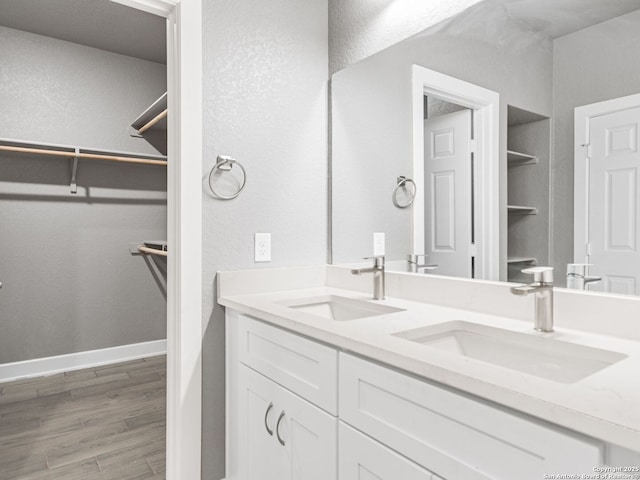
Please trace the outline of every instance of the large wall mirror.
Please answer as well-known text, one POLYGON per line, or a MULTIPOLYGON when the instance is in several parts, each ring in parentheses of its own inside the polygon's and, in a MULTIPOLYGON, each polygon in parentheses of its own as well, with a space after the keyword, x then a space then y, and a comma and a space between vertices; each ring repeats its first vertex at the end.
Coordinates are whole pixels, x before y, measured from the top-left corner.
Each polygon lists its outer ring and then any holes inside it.
POLYGON ((452 18, 335 74, 332 79, 332 261, 336 264, 355 264, 373 253, 373 233, 384 232, 387 268, 394 270, 518 282, 530 280, 520 271, 534 265, 553 265, 557 285, 618 294, 640 294, 640 58, 640 0, 484 0, 452 18))

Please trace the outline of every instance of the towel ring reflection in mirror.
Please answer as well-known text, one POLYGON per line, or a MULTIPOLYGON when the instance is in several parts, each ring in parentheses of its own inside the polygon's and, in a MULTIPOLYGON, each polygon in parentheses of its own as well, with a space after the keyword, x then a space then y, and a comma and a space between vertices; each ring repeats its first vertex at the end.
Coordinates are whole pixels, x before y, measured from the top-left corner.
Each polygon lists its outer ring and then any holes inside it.
POLYGON ((230 200, 236 198, 244 188, 246 183, 246 172, 243 166, 235 159, 229 156, 219 155, 216 160, 216 163, 209 173, 209 187, 213 194, 218 198, 222 200, 230 200), (241 179, 238 179, 239 183, 236 187, 235 191, 229 194, 223 194, 216 190, 214 186, 214 179, 217 175, 221 175, 225 172, 231 172, 234 165, 238 166, 241 172, 241 179))
POLYGON ((415 199, 417 188, 415 183, 412 179, 401 176, 397 176, 397 184, 393 192, 392 199, 394 205, 399 208, 406 208, 412 205, 415 199))

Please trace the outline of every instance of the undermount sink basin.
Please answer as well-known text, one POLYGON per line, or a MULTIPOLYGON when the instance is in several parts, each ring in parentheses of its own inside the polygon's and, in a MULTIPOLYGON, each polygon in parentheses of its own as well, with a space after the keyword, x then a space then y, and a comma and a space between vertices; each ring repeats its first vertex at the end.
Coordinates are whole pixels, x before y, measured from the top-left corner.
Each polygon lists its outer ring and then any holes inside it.
POLYGON ((376 303, 334 295, 326 295, 309 298, 288 300, 280 303, 290 308, 336 321, 345 321, 399 312, 405 310, 376 303))
POLYGON ((455 355, 462 356, 561 383, 573 383, 585 378, 625 358, 624 354, 533 335, 530 335, 463 321, 452 321, 423 328, 396 333, 395 336, 455 355))

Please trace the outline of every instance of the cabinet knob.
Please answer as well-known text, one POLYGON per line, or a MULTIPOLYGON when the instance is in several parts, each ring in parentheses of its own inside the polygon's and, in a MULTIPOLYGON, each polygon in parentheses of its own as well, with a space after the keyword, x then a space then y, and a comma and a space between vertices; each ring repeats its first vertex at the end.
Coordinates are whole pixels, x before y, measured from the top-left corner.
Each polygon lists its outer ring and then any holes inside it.
POLYGON ((267 433, 271 436, 273 436, 273 429, 270 429, 268 423, 268 417, 270 412, 273 407, 273 402, 270 402, 270 403, 266 410, 264 418, 264 423, 267 433))
POLYGON ((277 422, 276 427, 276 435, 279 442, 282 446, 285 446, 285 442, 280 435, 279 429, 280 425, 281 422, 285 415, 285 411, 283 410, 280 415, 277 422))

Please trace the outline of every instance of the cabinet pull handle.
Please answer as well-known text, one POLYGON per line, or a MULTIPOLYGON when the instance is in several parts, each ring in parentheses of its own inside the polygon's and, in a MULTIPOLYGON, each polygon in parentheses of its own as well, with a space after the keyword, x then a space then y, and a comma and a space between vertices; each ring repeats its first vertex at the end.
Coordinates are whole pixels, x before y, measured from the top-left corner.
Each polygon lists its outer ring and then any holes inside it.
POLYGON ((264 419, 264 423, 267 433, 271 436, 273 436, 273 430, 269 428, 268 423, 268 417, 269 413, 273 407, 273 402, 270 402, 270 403, 265 413, 264 419))
POLYGON ((280 424, 285 415, 285 411, 283 410, 280 415, 277 422, 276 427, 276 435, 279 442, 282 446, 285 446, 285 442, 280 435, 279 430, 280 424))

